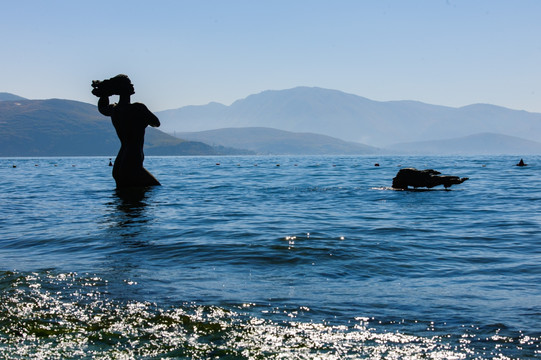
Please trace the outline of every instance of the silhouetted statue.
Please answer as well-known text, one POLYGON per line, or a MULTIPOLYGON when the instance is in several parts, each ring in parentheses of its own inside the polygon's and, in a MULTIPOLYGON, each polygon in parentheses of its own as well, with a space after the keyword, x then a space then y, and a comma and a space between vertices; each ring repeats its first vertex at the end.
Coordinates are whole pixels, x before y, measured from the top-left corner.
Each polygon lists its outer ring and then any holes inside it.
POLYGON ((447 188, 455 184, 460 184, 469 178, 461 178, 454 176, 440 175, 441 173, 432 169, 422 170, 418 170, 414 168, 403 168, 405 169, 400 169, 396 176, 393 180, 392 187, 398 189, 406 189, 410 186, 414 188, 423 187, 431 188, 442 184, 446 189, 447 188))
POLYGON ((130 96, 135 93, 134 88, 128 76, 120 74, 110 79, 92 82, 93 94, 99 97, 98 106, 100 113, 111 118, 121 145, 113 166, 113 176, 116 182, 117 188, 134 187, 142 187, 160 185, 157 179, 143 167, 144 155, 143 150, 145 130, 148 125, 155 127, 161 126, 158 119, 143 103, 130 103, 130 96), (111 105, 108 98, 113 95, 119 95, 119 102, 111 105))

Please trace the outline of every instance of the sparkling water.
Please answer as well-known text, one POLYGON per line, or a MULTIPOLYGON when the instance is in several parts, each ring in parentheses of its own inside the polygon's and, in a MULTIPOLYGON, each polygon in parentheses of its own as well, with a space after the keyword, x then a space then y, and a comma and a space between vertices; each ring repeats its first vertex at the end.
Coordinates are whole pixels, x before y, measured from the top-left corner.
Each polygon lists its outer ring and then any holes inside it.
POLYGON ((405 359, 541 358, 541 156, 525 157, 526 167, 515 166, 520 156, 449 157, 403 156, 241 156, 237 157, 146 157, 145 167, 159 179, 163 186, 128 193, 116 191, 108 158, 2 158, 0 162, 0 358, 115 358, 344 359, 348 358, 405 359), (470 179, 449 189, 398 191, 390 188, 393 178, 401 167, 427 168, 470 179))

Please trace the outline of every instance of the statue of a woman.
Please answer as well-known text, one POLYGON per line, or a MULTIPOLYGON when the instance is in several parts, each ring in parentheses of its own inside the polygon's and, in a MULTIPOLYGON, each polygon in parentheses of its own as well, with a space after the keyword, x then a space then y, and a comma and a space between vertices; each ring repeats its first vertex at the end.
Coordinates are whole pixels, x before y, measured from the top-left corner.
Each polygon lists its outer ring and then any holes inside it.
POLYGON ((98 106, 100 113, 111 118, 121 145, 113 166, 113 176, 116 182, 117 188, 136 187, 142 187, 160 185, 157 179, 143 167, 144 155, 143 150, 145 130, 148 125, 155 127, 161 126, 158 119, 143 103, 130 103, 130 96, 135 93, 134 88, 128 76, 120 74, 110 79, 92 82, 93 94, 99 97, 98 106), (110 95, 119 95, 119 102, 111 105, 108 100, 110 95))

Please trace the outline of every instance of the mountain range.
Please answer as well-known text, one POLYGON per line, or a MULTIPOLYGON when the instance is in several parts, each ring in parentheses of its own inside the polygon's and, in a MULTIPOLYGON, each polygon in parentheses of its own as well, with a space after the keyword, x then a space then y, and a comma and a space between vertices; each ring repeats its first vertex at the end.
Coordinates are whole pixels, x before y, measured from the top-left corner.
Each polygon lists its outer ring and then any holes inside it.
POLYGON ((13 94, 4 92, 0 92, 0 101, 11 101, 22 100, 26 100, 28 99, 13 94))
MULTIPOLYGON (((148 128, 145 139, 145 155, 214 155, 237 154, 371 154, 394 153, 439 154, 541 154, 541 114, 512 110, 492 105, 473 105, 457 108, 432 105, 411 101, 379 102, 334 90, 301 87, 282 91, 266 91, 235 102, 229 106, 215 103, 156 112, 163 125, 158 129, 148 128)), ((0 93, 0 156, 50 156, 113 155, 118 151, 119 143, 109 118, 102 116, 93 104, 61 99, 30 100, 8 93, 0 93)))
MULTIPOLYGON (((0 101, 0 156, 75 156, 98 155, 114 156, 118 151, 120 144, 109 118, 100 114, 95 105, 75 101, 58 99, 42 100, 8 100, 0 101)), ((150 155, 196 155, 219 154, 238 154, 238 150, 227 149, 223 147, 213 147, 200 142, 182 140, 150 127, 146 130, 145 143, 145 154, 150 155)), ((245 151, 241 153, 251 153, 245 151)))
POLYGON ((243 128, 230 128, 211 130, 199 132, 187 132, 177 133, 174 135, 187 140, 199 141, 216 146, 219 145, 229 147, 239 148, 249 150, 259 154, 269 154, 280 155, 291 154, 314 155, 324 154, 329 155, 348 155, 371 154, 382 153, 381 149, 353 142, 348 142, 324 135, 309 133, 295 133, 271 128, 257 127, 247 127, 243 128))
POLYGON ((491 133, 512 136, 533 141, 541 140, 541 114, 514 110, 487 104, 478 104, 457 108, 427 104, 414 101, 396 101, 380 102, 340 91, 318 88, 299 87, 277 91, 269 90, 241 99, 228 106, 216 103, 198 106, 190 106, 159 112, 163 131, 173 134, 177 132, 195 132, 227 128, 256 127, 264 127, 293 132, 308 132, 326 135, 347 141, 360 143, 382 148, 401 143, 459 138, 481 133, 491 133))
POLYGON ((441 155, 445 154, 452 155, 462 155, 471 154, 480 155, 503 154, 520 154, 524 155, 541 154, 541 143, 512 136, 493 133, 480 133, 458 138, 395 144, 386 148, 386 152, 395 153, 434 155, 441 155))

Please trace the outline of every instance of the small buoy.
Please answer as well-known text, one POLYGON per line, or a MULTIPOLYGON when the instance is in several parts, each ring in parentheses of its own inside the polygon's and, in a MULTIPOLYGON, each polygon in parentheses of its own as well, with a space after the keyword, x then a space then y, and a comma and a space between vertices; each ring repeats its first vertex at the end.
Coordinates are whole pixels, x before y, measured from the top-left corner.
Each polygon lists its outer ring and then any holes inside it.
POLYGON ((109 166, 113 166, 112 160, 110 157, 109 162, 109 166))
POLYGON ((524 163, 523 159, 520 159, 519 163, 515 165, 518 166, 526 166, 528 165, 524 163))
POLYGON ((381 165, 379 163, 375 163, 374 165, 375 167, 379 167, 381 165))
POLYGON ((281 164, 276 164, 277 167, 281 166, 279 165, 281 164))
POLYGON ((216 163, 217 166, 221 165, 219 164, 221 163, 216 163))
POLYGON ((40 165, 36 164, 35 163, 35 167, 38 167, 40 165))
POLYGON ((14 165, 11 167, 15 168, 18 166, 14 165))

